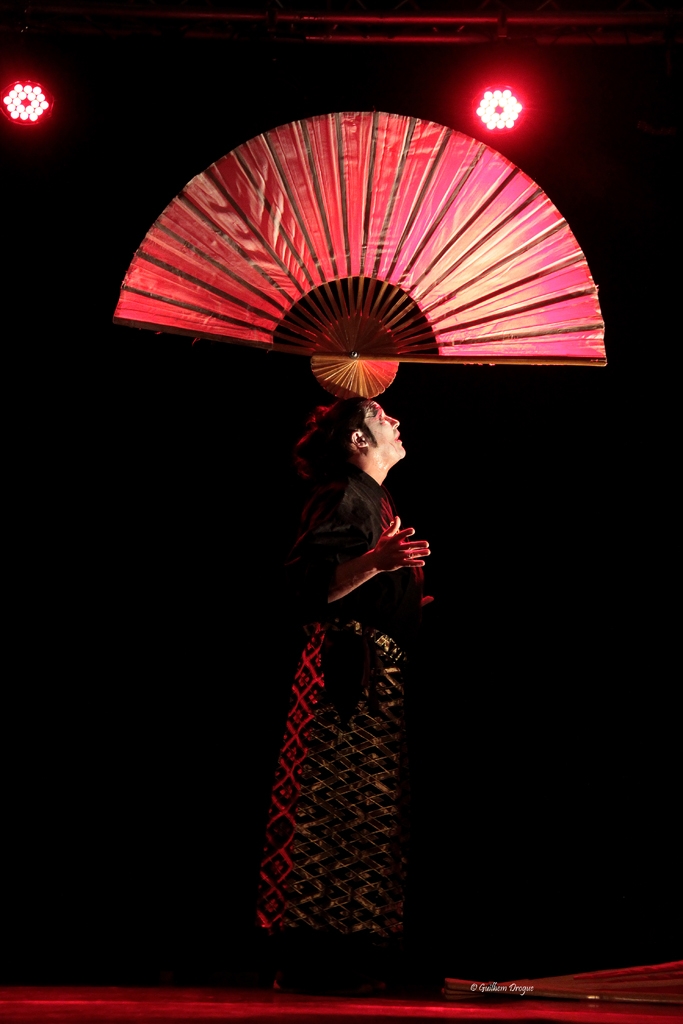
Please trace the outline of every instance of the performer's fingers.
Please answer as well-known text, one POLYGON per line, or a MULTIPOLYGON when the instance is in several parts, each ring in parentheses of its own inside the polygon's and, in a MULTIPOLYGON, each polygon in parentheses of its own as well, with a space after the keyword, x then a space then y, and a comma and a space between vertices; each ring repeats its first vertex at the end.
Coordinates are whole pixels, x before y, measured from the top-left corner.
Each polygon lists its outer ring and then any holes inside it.
POLYGON ((402 539, 414 535, 415 531, 414 528, 405 528, 402 530, 397 532, 396 536, 400 537, 402 539))

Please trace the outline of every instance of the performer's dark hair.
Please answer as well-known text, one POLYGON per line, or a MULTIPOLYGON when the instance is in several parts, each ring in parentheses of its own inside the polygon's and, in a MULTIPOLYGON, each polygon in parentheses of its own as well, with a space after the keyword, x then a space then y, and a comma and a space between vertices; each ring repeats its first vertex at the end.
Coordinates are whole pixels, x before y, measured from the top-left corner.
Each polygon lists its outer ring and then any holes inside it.
POLYGON ((304 479, 322 480, 334 477, 347 461, 352 451, 351 436, 355 430, 362 430, 371 446, 376 446, 376 441, 365 420, 366 412, 375 405, 372 399, 353 398, 339 401, 330 406, 320 406, 314 409, 308 418, 305 433, 294 448, 294 463, 297 471, 304 479))

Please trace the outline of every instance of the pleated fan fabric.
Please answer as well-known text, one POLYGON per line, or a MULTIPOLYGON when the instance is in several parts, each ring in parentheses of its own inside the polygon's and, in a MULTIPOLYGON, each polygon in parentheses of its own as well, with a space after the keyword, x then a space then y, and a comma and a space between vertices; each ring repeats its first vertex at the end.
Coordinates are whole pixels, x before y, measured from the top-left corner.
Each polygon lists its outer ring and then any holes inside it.
POLYGON ((126 274, 114 318, 117 323, 310 355, 325 353, 346 355, 339 333, 328 330, 331 321, 375 316, 381 327, 374 352, 371 341, 354 357, 398 360, 573 362, 605 363, 604 330, 596 289, 585 258, 566 221, 538 185, 502 155, 477 140, 432 122, 391 113, 335 113, 286 124, 248 141, 200 173, 173 199, 148 231, 126 274), (309 307, 295 305, 313 293, 309 307), (400 330, 396 302, 404 311, 400 330))

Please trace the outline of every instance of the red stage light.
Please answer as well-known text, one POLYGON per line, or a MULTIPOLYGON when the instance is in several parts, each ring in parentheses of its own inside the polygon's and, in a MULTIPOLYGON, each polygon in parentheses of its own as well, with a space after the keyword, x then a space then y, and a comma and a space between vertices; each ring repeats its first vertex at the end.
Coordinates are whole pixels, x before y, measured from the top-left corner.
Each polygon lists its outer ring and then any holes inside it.
POLYGON ((487 89, 479 101, 476 112, 488 129, 510 129, 514 127, 522 110, 522 105, 509 88, 499 89, 487 89))
POLYGON ((53 101, 40 84, 26 79, 20 79, 10 84, 2 90, 2 100, 1 109, 6 118, 15 124, 30 126, 39 124, 52 114, 53 101))

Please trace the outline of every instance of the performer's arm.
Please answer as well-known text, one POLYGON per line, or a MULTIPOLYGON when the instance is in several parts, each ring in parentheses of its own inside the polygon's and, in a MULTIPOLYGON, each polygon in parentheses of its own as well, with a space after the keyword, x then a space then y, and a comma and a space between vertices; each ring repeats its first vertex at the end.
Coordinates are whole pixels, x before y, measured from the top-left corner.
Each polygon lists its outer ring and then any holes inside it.
POLYGON ((400 529, 400 520, 398 516, 381 535, 375 547, 366 553, 337 566, 328 593, 328 604, 339 600, 379 573, 387 571, 394 571, 404 566, 424 566, 424 558, 430 554, 428 542, 408 540, 416 532, 411 528, 400 529))

